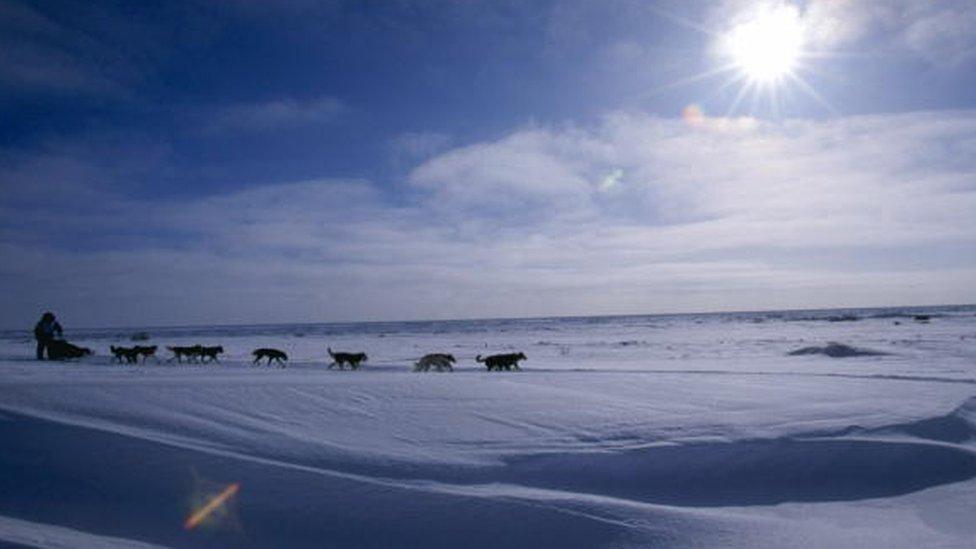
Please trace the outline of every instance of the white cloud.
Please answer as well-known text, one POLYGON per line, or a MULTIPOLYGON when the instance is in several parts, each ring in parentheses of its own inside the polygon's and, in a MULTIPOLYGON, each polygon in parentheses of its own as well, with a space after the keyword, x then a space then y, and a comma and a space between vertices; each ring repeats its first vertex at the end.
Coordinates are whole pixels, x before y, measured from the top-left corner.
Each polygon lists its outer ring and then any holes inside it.
POLYGON ((909 11, 910 23, 904 28, 902 38, 909 48, 931 62, 938 64, 956 65, 976 58, 976 16, 976 3, 969 1, 955 3, 951 2, 941 3, 913 3, 909 11))
POLYGON ((2 282, 15 289, 3 321, 36 316, 37 307, 59 307, 90 323, 280 321, 599 313, 971 301, 976 257, 964 252, 976 245, 976 155, 976 112, 939 112, 776 123, 705 119, 698 125, 634 113, 615 113, 592 127, 527 127, 495 141, 454 148, 422 162, 408 177, 414 193, 406 197, 364 180, 322 180, 259 187, 199 199, 136 200, 90 186, 76 203, 46 212, 55 226, 87 227, 84 247, 26 236, 16 229, 37 215, 11 206, 19 188, 5 183, 2 282), (167 236, 117 244, 111 235, 158 232, 167 236))
MULTIPOLYGON (((953 145, 970 139, 976 125, 970 113, 866 117, 818 122, 730 124, 719 120, 694 129, 678 121, 638 115, 620 114, 608 117, 597 129, 553 131, 526 129, 493 143, 474 145, 446 153, 423 164, 412 175, 411 182, 429 191, 439 209, 461 216, 479 215, 480 210, 519 226, 532 221, 531 217, 654 226, 720 219, 758 226, 784 219, 820 225, 828 215, 835 226, 845 216, 859 223, 871 208, 884 206, 890 218, 878 233, 910 229, 898 223, 898 216, 933 198, 932 190, 966 183, 973 166, 956 166, 964 171, 955 173, 951 167, 961 161, 953 145), (605 177, 619 170, 621 175, 614 186, 615 195, 606 196, 605 177)), ((960 203, 941 197, 947 202, 926 219, 939 234, 960 231, 943 214, 956 210, 960 203)), ((836 230, 835 239, 852 238, 845 230, 836 230)), ((743 232, 715 237, 743 239, 743 232)), ((918 216, 913 214, 911 228, 918 228, 918 216)), ((757 235, 764 243, 773 237, 757 235)))

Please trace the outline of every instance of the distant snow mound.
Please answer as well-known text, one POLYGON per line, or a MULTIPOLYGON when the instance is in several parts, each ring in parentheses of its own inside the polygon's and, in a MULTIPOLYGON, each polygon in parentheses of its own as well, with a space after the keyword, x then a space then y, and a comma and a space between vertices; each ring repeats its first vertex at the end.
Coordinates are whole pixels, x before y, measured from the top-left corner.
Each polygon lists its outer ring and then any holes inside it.
POLYGON ((834 358, 840 358, 860 356, 876 356, 889 354, 884 352, 867 349, 862 349, 839 343, 831 342, 824 346, 811 346, 798 349, 788 353, 789 356, 812 355, 822 354, 834 358))
POLYGON ((843 322, 860 321, 861 317, 855 315, 849 314, 842 315, 836 315, 827 317, 827 321, 832 322, 843 322))

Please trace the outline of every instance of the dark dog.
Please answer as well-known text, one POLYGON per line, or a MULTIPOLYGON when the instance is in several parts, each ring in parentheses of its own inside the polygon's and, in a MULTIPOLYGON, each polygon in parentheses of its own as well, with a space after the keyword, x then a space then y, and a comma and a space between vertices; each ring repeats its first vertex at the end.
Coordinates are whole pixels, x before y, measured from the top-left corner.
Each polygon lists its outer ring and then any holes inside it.
POLYGON ((518 363, 521 360, 525 360, 528 358, 521 352, 515 353, 492 355, 488 356, 483 359, 479 354, 476 358, 476 362, 484 363, 489 371, 502 371, 521 370, 518 363))
POLYGON ((285 352, 271 348, 260 348, 253 351, 252 354, 255 357, 253 363, 256 364, 263 358, 267 358, 267 364, 269 367, 273 359, 275 361, 283 368, 285 367, 285 362, 288 361, 288 357, 285 352))
POLYGON ((200 347, 199 353, 202 361, 219 362, 218 355, 224 352, 223 346, 212 346, 210 347, 200 347))
POLYGON ((432 366, 437 371, 449 370, 447 371, 453 371, 453 365, 456 361, 455 357, 451 354, 437 353, 432 353, 421 357, 415 364, 414 371, 429 371, 432 366))
POLYGON ((48 345, 48 357, 52 360, 62 360, 73 359, 93 355, 93 351, 87 348, 77 346, 63 340, 52 340, 48 345))
POLYGON ((348 364, 351 369, 355 370, 359 368, 362 362, 367 361, 369 357, 364 353, 357 353, 335 352, 328 348, 328 353, 333 360, 333 363, 328 366, 330 369, 337 365, 340 369, 344 369, 344 364, 348 364))
POLYGON ((173 358, 169 359, 171 363, 174 357, 177 362, 183 362, 183 357, 186 357, 186 362, 197 362, 203 354, 203 345, 180 346, 176 345, 176 346, 166 348, 173 352, 173 358))
POLYGON ((202 348, 199 344, 194 346, 170 346, 166 348, 173 353, 174 356, 168 360, 171 362, 174 359, 181 363, 183 356, 187 358, 188 362, 194 362, 200 355, 202 348))
POLYGON ((133 348, 138 356, 141 356, 144 363, 149 357, 156 358, 155 354, 158 348, 159 347, 155 345, 151 346, 138 346, 138 345, 133 348))
POLYGON ((204 347, 198 344, 191 346, 175 346, 167 347, 170 351, 174 353, 174 357, 170 359, 170 362, 173 358, 182 363, 182 358, 186 357, 189 363, 198 361, 205 362, 209 359, 209 361, 219 361, 217 355, 224 352, 223 346, 204 347))
POLYGON ((114 346, 110 346, 110 350, 117 362, 122 363, 123 357, 127 363, 135 363, 138 361, 139 351, 138 352, 139 347, 128 348, 124 347, 118 347, 114 346))

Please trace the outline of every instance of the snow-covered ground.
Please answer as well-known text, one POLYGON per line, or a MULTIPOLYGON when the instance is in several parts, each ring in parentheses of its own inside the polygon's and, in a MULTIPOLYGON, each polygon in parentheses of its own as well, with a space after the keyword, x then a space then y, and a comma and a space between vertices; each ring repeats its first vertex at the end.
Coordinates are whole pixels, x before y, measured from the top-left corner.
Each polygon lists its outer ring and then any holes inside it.
POLYGON ((109 344, 131 344, 127 336, 141 329, 67 331, 70 341, 95 349, 97 356, 69 363, 36 363, 28 332, 0 334, 0 541, 36 546, 433 547, 649 547, 976 547, 976 307, 921 310, 878 310, 451 322, 146 329, 162 360, 136 366, 114 364, 107 355, 109 344), (167 362, 166 344, 224 345, 220 364, 190 365, 167 362), (473 356, 513 350, 526 352, 523 372, 486 373, 473 356), (413 373, 410 363, 427 352, 451 352, 459 359, 454 373, 413 373), (241 489, 195 529, 184 529, 185 518, 232 482, 241 489), (790 351, 832 342, 887 354, 835 358, 822 355, 787 356, 790 351), (366 367, 356 372, 327 370, 327 349, 368 352, 366 367), (249 353, 257 347, 279 347, 293 358, 286 369, 251 366, 249 353), (929 323, 914 320, 915 314, 931 315, 929 323))

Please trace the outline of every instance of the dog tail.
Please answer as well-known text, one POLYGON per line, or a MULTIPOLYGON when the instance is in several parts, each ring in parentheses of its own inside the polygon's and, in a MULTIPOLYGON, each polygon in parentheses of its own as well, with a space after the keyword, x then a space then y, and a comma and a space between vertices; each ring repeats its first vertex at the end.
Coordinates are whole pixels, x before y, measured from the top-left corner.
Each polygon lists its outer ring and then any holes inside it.
POLYGON ((476 356, 476 362, 483 363, 486 361, 480 357, 482 356, 480 354, 476 356))

